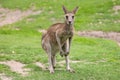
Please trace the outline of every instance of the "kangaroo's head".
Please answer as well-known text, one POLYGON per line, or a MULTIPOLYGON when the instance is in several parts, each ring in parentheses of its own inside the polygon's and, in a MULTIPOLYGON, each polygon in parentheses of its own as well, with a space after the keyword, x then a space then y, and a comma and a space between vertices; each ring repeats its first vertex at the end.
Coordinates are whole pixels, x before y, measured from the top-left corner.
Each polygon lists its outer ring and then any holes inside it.
POLYGON ((66 22, 68 25, 72 25, 74 22, 74 16, 78 9, 78 7, 76 7, 73 11, 69 11, 64 7, 66 6, 63 6, 63 10, 65 14, 65 18, 66 22))

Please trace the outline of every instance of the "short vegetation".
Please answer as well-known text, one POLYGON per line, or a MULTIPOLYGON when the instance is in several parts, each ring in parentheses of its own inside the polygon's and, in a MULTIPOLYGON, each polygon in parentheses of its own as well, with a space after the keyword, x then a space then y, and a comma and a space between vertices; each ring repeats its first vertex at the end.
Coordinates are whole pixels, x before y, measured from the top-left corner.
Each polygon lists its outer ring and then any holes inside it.
POLYGON ((61 55, 58 52, 57 56, 57 62, 56 70, 54 74, 50 74, 48 70, 43 70, 34 63, 39 62, 40 62, 47 66, 48 59, 47 56, 44 51, 41 47, 41 37, 42 33, 40 31, 44 29, 46 29, 52 24, 58 22, 64 22, 64 17, 62 9, 62 5, 64 4, 67 8, 72 10, 75 6, 79 6, 79 10, 76 15, 75 18, 75 27, 76 31, 94 31, 115 32, 120 32, 120 12, 116 13, 113 7, 120 4, 120 0, 0 0, 0 6, 3 8, 13 10, 19 10, 23 11, 30 10, 36 11, 40 10, 41 12, 40 14, 32 15, 23 18, 23 19, 11 24, 3 25, 5 26, 0 26, 0 62, 14 60, 26 64, 25 68, 30 68, 29 74, 26 76, 22 76, 19 74, 15 72, 11 71, 10 67, 6 65, 2 64, 0 64, 0 74, 4 73, 8 76, 12 77, 13 80, 119 80, 120 72, 120 46, 118 46, 117 42, 112 40, 106 39, 85 37, 79 36, 75 34, 72 43, 70 55, 71 63, 71 67, 77 72, 75 73, 70 73, 65 70, 65 63, 59 63, 65 59, 59 56, 61 55))

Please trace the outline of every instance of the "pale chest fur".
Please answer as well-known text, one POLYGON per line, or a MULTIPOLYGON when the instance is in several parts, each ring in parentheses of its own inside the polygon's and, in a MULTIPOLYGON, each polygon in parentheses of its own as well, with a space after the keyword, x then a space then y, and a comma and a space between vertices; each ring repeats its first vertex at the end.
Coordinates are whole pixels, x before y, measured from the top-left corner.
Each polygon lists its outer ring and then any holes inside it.
POLYGON ((62 31, 62 33, 60 39, 62 44, 69 38, 73 36, 73 31, 71 30, 67 31, 69 30, 66 30, 62 31))

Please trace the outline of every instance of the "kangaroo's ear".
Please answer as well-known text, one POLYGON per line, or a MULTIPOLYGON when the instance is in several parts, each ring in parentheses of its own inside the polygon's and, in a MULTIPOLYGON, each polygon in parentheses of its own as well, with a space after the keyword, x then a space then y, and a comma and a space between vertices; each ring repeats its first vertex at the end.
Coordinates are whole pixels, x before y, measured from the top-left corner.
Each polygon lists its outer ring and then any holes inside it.
POLYGON ((65 14, 68 12, 64 5, 62 7, 65 14))
POLYGON ((79 7, 77 6, 73 11, 74 15, 76 13, 79 7))

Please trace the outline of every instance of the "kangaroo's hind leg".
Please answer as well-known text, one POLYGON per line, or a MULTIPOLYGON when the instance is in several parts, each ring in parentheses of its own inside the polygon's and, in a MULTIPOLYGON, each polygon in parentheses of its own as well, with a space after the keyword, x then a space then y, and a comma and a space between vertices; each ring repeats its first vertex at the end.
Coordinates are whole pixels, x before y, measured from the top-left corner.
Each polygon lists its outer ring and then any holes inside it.
POLYGON ((52 61, 53 69, 55 69, 56 63, 56 56, 54 54, 52 57, 52 61))
POLYGON ((47 55, 48 53, 48 57, 49 69, 50 73, 54 73, 53 64, 53 60, 52 62, 53 57, 52 53, 51 46, 49 42, 49 40, 47 43, 47 40, 45 44, 44 42, 46 48, 46 50, 45 48, 47 55))
POLYGON ((48 55, 49 69, 50 73, 54 73, 53 64, 53 57, 51 51, 52 50, 49 50, 47 51, 48 55))

